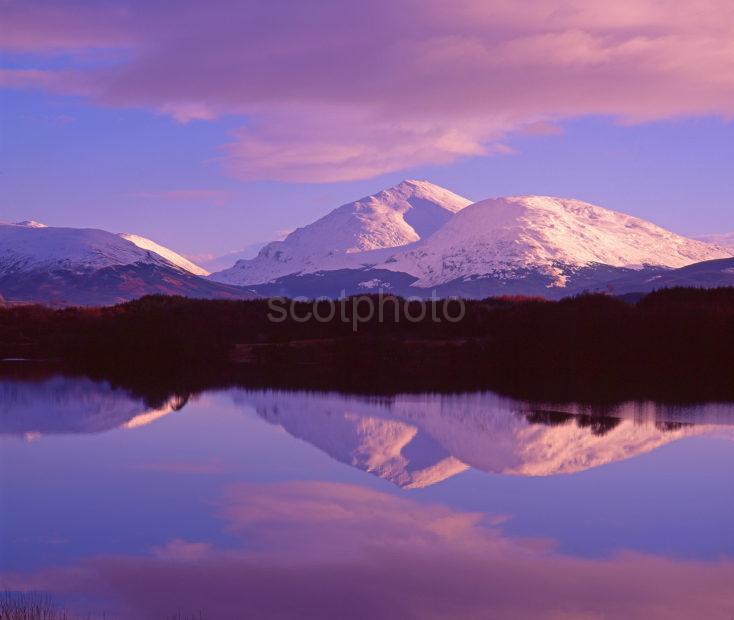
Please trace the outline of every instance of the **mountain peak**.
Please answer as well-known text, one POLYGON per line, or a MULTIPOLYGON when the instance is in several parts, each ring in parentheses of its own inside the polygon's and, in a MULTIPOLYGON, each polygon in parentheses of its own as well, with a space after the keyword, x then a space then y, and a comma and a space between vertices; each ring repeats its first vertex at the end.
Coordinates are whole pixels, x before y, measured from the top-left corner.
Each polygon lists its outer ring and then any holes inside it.
MULTIPOLYGON (((451 191, 441 186, 425 180, 405 179, 397 185, 379 192, 371 197, 376 198, 383 196, 400 195, 410 202, 414 202, 422 199, 441 205, 441 207, 454 213, 471 204, 470 200, 451 191)), ((395 207, 400 208, 400 203, 395 207)))
POLYGON ((435 188, 440 190, 449 191, 442 187, 427 180, 411 179, 405 179, 395 186, 395 188, 402 188, 409 189, 424 188, 428 189, 435 188))
POLYGON ((17 226, 29 228, 48 228, 48 226, 42 223, 32 220, 25 220, 20 222, 17 222, 13 225, 17 226))
POLYGON ((212 275, 213 280, 241 285, 264 283, 285 275, 346 268, 358 268, 383 261, 397 248, 413 243, 434 233, 459 211, 469 205, 471 201, 446 189, 425 181, 407 180, 395 186, 350 203, 343 204, 315 222, 292 232, 285 240, 270 243, 264 247, 256 258, 237 262, 232 268, 212 275))
POLYGON ((206 271, 169 249, 138 235, 122 234, 118 235, 104 230, 61 227, 51 227, 36 221, 28 220, 0 227, 0 274, 10 271, 48 269, 63 269, 88 271, 107 267, 139 263, 173 266, 196 275, 208 275, 206 271))
POLYGON ((2 224, 0 229, 0 293, 6 299, 13 301, 48 303, 59 305, 105 305, 134 299, 146 294, 173 294, 207 298, 239 298, 249 295, 243 291, 211 282, 192 273, 186 264, 178 264, 186 259, 142 237, 118 235, 104 230, 2 224))

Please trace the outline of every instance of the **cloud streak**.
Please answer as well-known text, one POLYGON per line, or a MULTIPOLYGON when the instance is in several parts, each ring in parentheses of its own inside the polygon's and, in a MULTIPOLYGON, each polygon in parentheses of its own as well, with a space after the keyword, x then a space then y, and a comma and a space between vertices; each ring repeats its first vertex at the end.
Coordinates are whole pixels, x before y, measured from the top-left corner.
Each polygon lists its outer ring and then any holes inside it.
POLYGON ((60 80, 40 64, 35 73, 12 70, 3 77, 6 84, 82 93, 105 105, 147 107, 183 122, 237 114, 247 119, 224 148, 225 169, 238 178, 301 181, 339 181, 363 178, 419 165, 448 163, 462 157, 487 155, 502 150, 495 145, 510 133, 534 126, 542 134, 553 133, 553 123, 585 115, 608 115, 625 122, 643 122, 704 114, 730 118, 734 112, 734 5, 725 0, 670 4, 656 0, 622 0, 613 6, 596 0, 539 0, 535 2, 488 0, 369 2, 323 0, 315 3, 224 0, 214 11, 204 0, 183 0, 174 12, 165 2, 136 3, 129 0, 107 5, 79 2, 62 9, 52 2, 13 2, 2 5, 14 34, 2 43, 10 51, 47 55, 62 50, 78 55, 100 47, 125 50, 121 61, 111 66, 76 71, 60 80), (55 18, 69 28, 48 31, 55 18))
POLYGON ((229 193, 223 190, 205 189, 179 189, 177 190, 172 190, 148 192, 136 192, 132 194, 132 197, 146 200, 150 200, 176 204, 177 203, 192 203, 219 206, 226 204, 230 197, 229 193))

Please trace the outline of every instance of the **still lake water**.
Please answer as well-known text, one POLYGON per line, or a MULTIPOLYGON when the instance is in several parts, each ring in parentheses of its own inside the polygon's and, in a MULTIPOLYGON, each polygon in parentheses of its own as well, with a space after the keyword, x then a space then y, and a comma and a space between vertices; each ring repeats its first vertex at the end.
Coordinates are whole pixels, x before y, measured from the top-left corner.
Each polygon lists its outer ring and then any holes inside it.
POLYGON ((268 618, 734 618, 734 404, 675 407, 633 402, 600 411, 574 406, 532 404, 485 393, 362 398, 338 394, 234 389, 206 392, 185 401, 176 397, 157 409, 104 382, 58 376, 35 381, 0 380, 0 589, 48 592, 67 609, 94 617, 155 620, 176 616, 215 619, 268 618))

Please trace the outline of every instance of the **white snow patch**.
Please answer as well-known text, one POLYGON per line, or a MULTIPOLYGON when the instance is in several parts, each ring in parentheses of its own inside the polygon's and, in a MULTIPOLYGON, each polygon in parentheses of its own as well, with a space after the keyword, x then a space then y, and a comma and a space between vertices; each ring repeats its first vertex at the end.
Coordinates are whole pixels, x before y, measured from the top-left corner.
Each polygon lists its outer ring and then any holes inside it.
POLYGON ((47 225, 33 220, 27 220, 15 223, 16 226, 20 226, 30 228, 47 228, 47 225))
POLYGON ((374 278, 369 280, 358 283, 358 287, 366 289, 390 289, 392 285, 388 282, 382 280, 378 278, 374 278))
POLYGON ((120 237, 134 243, 137 247, 154 252, 180 268, 193 274, 201 276, 205 276, 209 275, 209 271, 192 262, 176 252, 157 243, 147 238, 138 235, 127 233, 120 233, 120 237))

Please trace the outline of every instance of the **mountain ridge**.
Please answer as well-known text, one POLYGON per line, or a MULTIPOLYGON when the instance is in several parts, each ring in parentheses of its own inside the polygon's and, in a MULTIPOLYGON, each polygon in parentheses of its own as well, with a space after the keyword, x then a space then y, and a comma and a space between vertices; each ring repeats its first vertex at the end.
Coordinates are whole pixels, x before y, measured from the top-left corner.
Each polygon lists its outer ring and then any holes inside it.
POLYGON ((308 292, 310 296, 333 295, 335 281, 348 282, 345 295, 383 288, 402 295, 426 295, 422 289, 436 288, 440 295, 468 294, 476 296, 511 294, 532 294, 555 298, 588 290, 600 290, 636 271, 645 274, 733 256, 734 251, 680 235, 639 218, 574 199, 532 195, 493 198, 473 203, 429 182, 410 180, 359 200, 343 205, 312 224, 296 231, 283 241, 267 244, 255 259, 240 261, 230 269, 210 275, 210 279, 254 287, 260 294, 308 292), (418 202, 427 196, 434 208, 441 209, 442 221, 426 227, 410 227, 403 200, 415 198, 418 202), (384 229, 394 232, 383 218, 386 212, 403 217, 402 225, 414 232, 398 235, 385 234, 374 244, 359 234, 384 229), (359 228, 347 230, 348 245, 328 223, 345 215, 359 219, 359 228), (365 205, 372 210, 366 226, 359 218, 365 205), (413 279, 406 289, 405 279, 413 279))
POLYGON ((338 207, 309 225, 296 229, 283 240, 268 243, 254 259, 238 261, 232 268, 212 274, 210 278, 216 281, 240 285, 262 284, 287 275, 345 268, 356 268, 385 261, 395 248, 413 243, 434 232, 457 212, 471 204, 470 200, 427 181, 406 180, 395 186, 338 207))
POLYGON ((734 254, 734 232, 727 233, 720 233, 705 235, 701 235, 694 237, 697 240, 720 246, 733 252, 734 254))
POLYGON ((574 199, 530 195, 487 199, 470 205, 430 237, 395 255, 383 265, 387 269, 399 271, 418 277, 417 286, 435 286, 461 278, 498 274, 509 278, 517 269, 535 269, 554 278, 555 285, 564 287, 568 279, 567 269, 604 265, 617 268, 641 269, 649 266, 675 268, 702 261, 730 257, 730 253, 721 248, 683 237, 644 220, 574 199))
POLYGON ((174 251, 151 240, 151 239, 138 235, 130 233, 119 233, 119 236, 133 243, 139 248, 149 250, 161 256, 176 266, 185 270, 195 275, 203 276, 207 276, 210 272, 202 267, 174 251))
MULTIPOLYGON (((120 235, 99 229, 83 228, 50 227, 33 222, 24 222, 19 224, 0 224, 0 293, 6 300, 17 303, 42 303, 57 306, 82 305, 109 305, 131 300, 149 294, 184 295, 192 297, 238 299, 253 296, 245 290, 209 281, 195 274, 151 249, 151 243, 162 251, 167 249, 151 242, 142 247, 120 235)), ((168 257, 183 258, 168 250, 168 257)), ((150 241, 136 236, 139 243, 150 241)))
POLYGON ((621 294, 644 292, 670 285, 730 286, 734 281, 728 264, 708 264, 720 260, 734 259, 734 249, 684 237, 642 219, 571 198, 531 195, 492 198, 474 202, 428 181, 406 180, 395 186, 338 207, 312 223, 297 229, 283 240, 266 244, 254 258, 237 261, 232 267, 213 273, 154 241, 132 233, 117 234, 97 229, 52 227, 30 220, 13 224, 0 222, 0 294, 15 299, 53 303, 109 304, 153 293, 222 298, 269 296, 335 297, 383 291, 406 297, 446 297, 535 296, 556 299, 586 292, 621 294))
POLYGON ((10 224, 0 226, 0 276, 15 272, 63 269, 79 272, 85 272, 106 267, 133 264, 138 262, 174 266, 162 256, 144 249, 117 235, 100 229, 35 226, 10 224))

